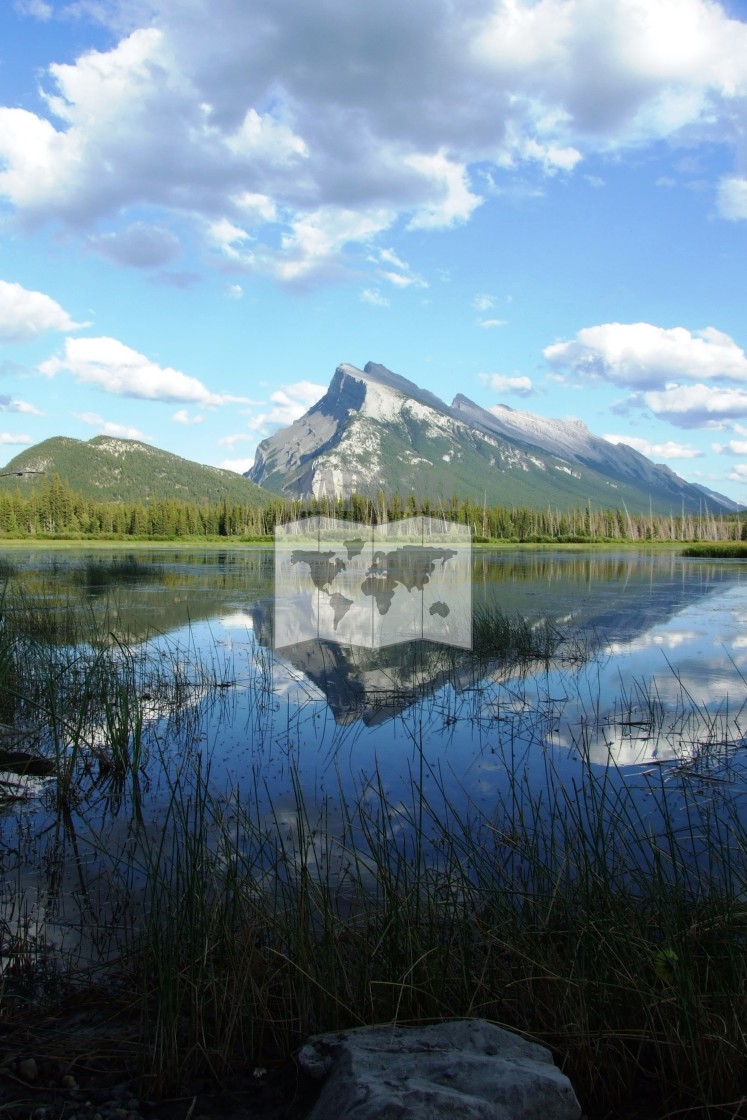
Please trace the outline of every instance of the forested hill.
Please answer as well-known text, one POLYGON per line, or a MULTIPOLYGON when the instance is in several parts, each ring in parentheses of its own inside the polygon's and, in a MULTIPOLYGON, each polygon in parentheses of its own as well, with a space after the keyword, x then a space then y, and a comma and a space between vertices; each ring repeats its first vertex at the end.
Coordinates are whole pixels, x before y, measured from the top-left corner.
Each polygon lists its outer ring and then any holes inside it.
POLYGON ((198 504, 227 502, 262 504, 267 501, 267 494, 247 479, 233 472, 199 464, 141 442, 100 435, 87 442, 67 437, 55 437, 42 442, 14 457, 0 473, 0 488, 27 494, 47 480, 57 476, 79 495, 91 501, 138 502, 147 503, 177 498, 198 504), (5 472, 35 472, 9 475, 5 472))

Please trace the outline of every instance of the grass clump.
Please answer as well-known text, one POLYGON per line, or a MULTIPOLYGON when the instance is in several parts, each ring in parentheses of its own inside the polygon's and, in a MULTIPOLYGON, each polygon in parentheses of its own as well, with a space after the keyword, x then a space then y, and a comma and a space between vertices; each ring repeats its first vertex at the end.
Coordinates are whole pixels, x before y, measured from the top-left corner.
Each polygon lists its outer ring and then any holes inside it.
POLYGON ((458 813, 443 785, 426 799, 415 781, 409 806, 387 800, 382 778, 375 776, 348 809, 342 829, 310 811, 298 793, 294 812, 279 819, 236 793, 228 805, 211 796, 204 771, 173 785, 167 829, 141 850, 146 882, 143 926, 127 948, 143 1017, 144 1071, 155 1085, 173 1087, 195 1070, 221 1077, 232 1065, 286 1059, 310 1033, 384 1022, 410 1024, 482 1016, 550 1046, 591 1117, 628 1114, 643 1094, 657 1116, 683 1109, 693 1115, 737 1117, 747 1073, 747 919, 744 824, 719 808, 700 813, 684 833, 656 776, 646 790, 663 814, 657 833, 617 786, 588 767, 583 785, 568 791, 550 766, 546 796, 533 794, 518 783, 493 815, 458 813))
POLYGON ((747 540, 739 541, 707 542, 694 544, 682 550, 682 556, 723 559, 747 559, 747 540))
MULTIPOLYGON (((635 790, 613 764, 592 764, 589 729, 578 722, 569 745, 582 759, 574 781, 556 769, 542 726, 556 727, 558 715, 516 707, 516 721, 534 722, 532 778, 515 761, 510 705, 490 725, 491 765, 508 776, 489 811, 475 806, 429 761, 417 742, 405 794, 392 795, 374 762, 352 792, 340 787, 312 805, 288 753, 292 805, 272 803, 259 768, 249 788, 217 791, 194 695, 229 706, 220 674, 200 669, 184 649, 136 649, 100 633, 70 647, 41 640, 19 609, 0 618, 0 666, 10 724, 45 729, 41 741, 56 765, 52 803, 58 828, 79 855, 73 822, 84 822, 90 860, 76 864, 86 920, 117 950, 105 960, 110 989, 138 1022, 138 1068, 148 1096, 174 1093, 198 1076, 221 1080, 237 1068, 285 1062, 308 1034, 372 1023, 413 1024, 465 1017, 486 1018, 550 1046, 592 1120, 632 1114, 642 1098, 653 1115, 743 1117, 747 1064, 747 827, 739 799, 744 787, 743 747, 704 713, 688 714, 684 688, 675 717, 650 694, 622 696, 613 716, 621 729, 642 725, 652 737, 671 724, 680 740, 710 735, 693 766, 670 763, 637 772, 635 790), (90 792, 122 817, 97 833, 88 816, 90 792), (108 882, 107 921, 93 903, 92 880, 108 882), (160 789, 155 818, 143 809, 142 788, 149 782, 160 789), (708 768, 706 747, 725 760, 726 774, 708 768)), ((546 661, 568 649, 558 634, 488 612, 477 618, 477 653, 546 661)), ((16 962, 38 964, 29 935, 19 940, 17 925, 1 932, 16 962)), ((245 736, 255 737, 275 696, 257 692, 245 736)), ((94 968, 70 976, 70 985, 85 985, 94 968)), ((443 710, 444 728, 460 717, 443 710)))
POLYGON ((475 608, 473 612, 472 649, 479 658, 500 657, 521 660, 534 660, 549 661, 555 654, 564 640, 558 629, 544 619, 533 624, 520 615, 511 616, 493 605, 483 605, 475 608))

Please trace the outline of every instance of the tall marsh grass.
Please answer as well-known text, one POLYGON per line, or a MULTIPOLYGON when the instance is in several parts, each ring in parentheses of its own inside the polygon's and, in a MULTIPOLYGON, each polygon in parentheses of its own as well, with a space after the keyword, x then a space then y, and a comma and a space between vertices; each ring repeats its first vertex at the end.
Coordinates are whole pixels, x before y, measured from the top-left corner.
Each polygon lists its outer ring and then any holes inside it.
MULTIPOLYGON (((373 763, 352 791, 343 782, 326 797, 306 798, 299 772, 289 763, 292 805, 273 800, 260 769, 245 788, 221 789, 211 775, 211 750, 194 696, 230 709, 228 667, 162 641, 146 650, 89 630, 70 645, 43 638, 30 610, 4 602, 0 628, 0 701, 7 725, 40 728, 40 747, 56 760, 52 804, 60 820, 87 822, 86 842, 95 859, 80 860, 80 893, 106 952, 108 992, 138 1021, 138 1066, 144 1089, 151 1097, 177 1091, 198 1074, 220 1080, 237 1067, 285 1063, 308 1034, 370 1023, 410 1024, 482 1016, 549 1045, 592 1119, 633 1115, 644 1099, 650 1116, 747 1117, 747 827, 744 810, 744 744, 719 720, 694 711, 683 685, 678 712, 665 714, 654 691, 621 697, 615 718, 622 729, 645 723, 647 735, 673 725, 685 745, 682 760, 638 768, 634 779, 592 758, 594 710, 573 729, 572 749, 581 757, 573 781, 564 776, 539 729, 530 746, 545 767, 540 782, 515 765, 510 730, 487 716, 496 762, 508 778, 489 812, 475 804, 428 757, 417 740, 405 795, 388 793, 387 776, 373 763), (88 792, 110 791, 109 812, 123 814, 123 828, 97 831, 86 816, 88 792), (109 880, 108 918, 97 918, 86 876, 109 880), (158 817, 143 810, 140 782, 160 787, 158 817)), ((477 621, 479 657, 547 661, 569 650, 556 633, 487 615, 477 621)), ((0 937, 21 967, 38 960, 17 929, 0 923, 0 937)), ((276 697, 257 688, 245 734, 258 737, 276 697)), ((550 728, 557 718, 538 709, 520 718, 550 728)), ((93 973, 80 970, 67 983, 90 984, 93 973)))
POLYGON ((684 777, 676 800, 659 770, 644 780, 644 797, 634 801, 616 777, 588 765, 581 782, 569 789, 548 761, 545 793, 539 796, 517 781, 493 814, 459 811, 444 783, 425 794, 416 775, 409 804, 390 802, 376 773, 347 809, 342 825, 304 804, 297 781, 295 810, 281 816, 261 805, 257 790, 225 801, 212 796, 204 769, 174 784, 165 832, 141 850, 146 882, 142 927, 128 945, 128 965, 136 979, 143 1019, 144 1073, 159 1085, 174 1088, 196 1069, 219 1077, 236 1064, 286 1059, 309 1033, 381 1022, 409 1024, 480 1015, 550 1046, 590 1116, 624 1115, 643 1093, 656 1114, 745 1116, 747 1074, 747 836, 744 820, 720 796, 704 803, 701 790, 684 777))

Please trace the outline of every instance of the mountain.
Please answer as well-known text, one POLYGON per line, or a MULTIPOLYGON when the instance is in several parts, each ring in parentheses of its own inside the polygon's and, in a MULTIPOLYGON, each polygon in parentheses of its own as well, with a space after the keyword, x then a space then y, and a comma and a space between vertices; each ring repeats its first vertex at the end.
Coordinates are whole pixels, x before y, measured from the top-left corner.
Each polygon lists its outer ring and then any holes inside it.
POLYGON ((489 412, 459 393, 451 405, 381 365, 370 362, 361 370, 347 363, 337 367, 327 392, 303 417, 261 443, 248 478, 265 488, 297 498, 362 494, 375 495, 379 490, 447 502, 453 496, 496 504, 541 508, 567 509, 590 502, 597 508, 626 508, 631 512, 731 512, 736 505, 729 499, 684 481, 666 466, 656 464, 625 444, 613 444, 592 434, 582 422, 547 419, 502 405, 489 412))
POLYGON ((266 502, 268 496, 247 479, 230 471, 195 463, 138 441, 99 435, 86 442, 66 437, 53 437, 25 450, 11 460, 0 475, 17 472, 15 477, 0 477, 0 486, 24 491, 56 475, 68 482, 72 489, 89 499, 101 501, 143 501, 176 498, 197 502, 217 503, 225 498, 232 502, 266 502), (26 475, 19 472, 41 472, 26 475))

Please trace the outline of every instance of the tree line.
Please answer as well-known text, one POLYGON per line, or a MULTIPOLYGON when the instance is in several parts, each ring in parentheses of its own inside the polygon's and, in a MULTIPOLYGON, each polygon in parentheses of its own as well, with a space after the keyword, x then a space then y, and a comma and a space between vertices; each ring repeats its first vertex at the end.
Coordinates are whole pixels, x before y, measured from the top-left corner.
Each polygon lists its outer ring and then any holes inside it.
POLYGON ((0 491, 0 538, 68 538, 99 539, 270 538, 276 525, 318 514, 327 515, 371 525, 420 514, 442 516, 471 528, 474 539, 526 542, 703 541, 747 540, 747 519, 734 514, 713 514, 705 508, 699 513, 631 513, 625 508, 595 509, 590 504, 567 511, 483 504, 455 497, 446 502, 380 493, 376 498, 359 495, 337 499, 321 498, 304 501, 274 497, 262 503, 222 500, 216 503, 198 503, 179 498, 141 502, 95 501, 77 492, 64 480, 54 475, 26 495, 18 489, 0 491))

